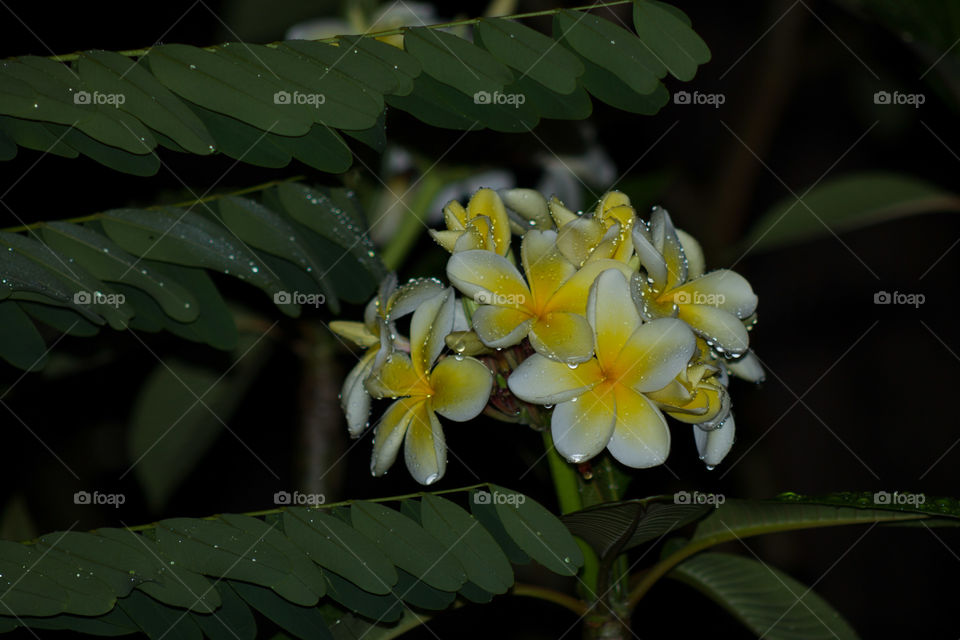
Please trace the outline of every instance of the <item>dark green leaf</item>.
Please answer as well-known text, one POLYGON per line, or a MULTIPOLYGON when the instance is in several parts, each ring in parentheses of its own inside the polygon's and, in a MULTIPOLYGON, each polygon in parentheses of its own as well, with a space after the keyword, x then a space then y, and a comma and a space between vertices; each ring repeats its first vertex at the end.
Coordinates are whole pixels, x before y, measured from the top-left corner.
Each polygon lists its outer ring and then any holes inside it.
POLYGON ((271 135, 270 140, 277 146, 291 153, 296 159, 317 170, 329 173, 342 173, 351 167, 353 156, 350 148, 336 132, 325 125, 314 125, 306 135, 298 137, 290 137, 271 135))
POLYGON ((382 108, 382 94, 395 92, 399 82, 395 74, 376 58, 363 53, 357 47, 339 46, 305 40, 291 40, 283 43, 281 50, 285 50, 293 55, 310 60, 313 65, 321 66, 321 75, 333 75, 341 77, 345 82, 354 82, 364 87, 366 93, 378 102, 377 112, 382 108))
POLYGON ((280 627, 294 636, 303 640, 316 640, 333 639, 320 611, 315 607, 298 606, 282 598, 271 590, 256 585, 233 581, 229 581, 229 586, 246 602, 280 627))
POLYGON ((528 76, 519 79, 514 83, 504 88, 506 93, 516 93, 524 95, 531 108, 539 114, 541 118, 568 120, 580 120, 588 118, 594 109, 589 95, 580 82, 570 94, 558 94, 551 91, 528 76))
POLYGON ((488 532, 493 536, 512 564, 526 564, 530 562, 530 557, 511 537, 502 523, 492 502, 485 498, 491 494, 485 490, 473 490, 470 494, 470 506, 471 512, 488 532))
POLYGON ((584 71, 583 66, 578 58, 563 47, 556 46, 556 42, 547 36, 517 21, 498 18, 480 20, 475 29, 475 41, 502 62, 520 72, 519 77, 529 77, 553 92, 567 95, 576 89, 577 79, 584 71))
POLYGON ((678 10, 671 6, 655 0, 635 0, 633 15, 634 25, 639 37, 673 76, 682 81, 688 81, 693 78, 699 65, 709 62, 711 55, 708 47, 690 26, 689 18, 677 16, 678 10))
POLYGON ((299 508, 289 508, 284 512, 282 520, 284 531, 291 541, 309 556, 315 563, 340 575, 367 591, 376 594, 386 594, 390 592, 390 587, 397 582, 397 575, 393 564, 378 547, 375 543, 334 516, 315 510, 299 508))
POLYGON ((439 611, 446 610, 453 602, 456 597, 455 592, 436 589, 401 569, 398 573, 398 581, 393 590, 393 594, 398 598, 409 604, 426 610, 439 611))
POLYGON ((859 637, 846 620, 831 606, 817 594, 788 575, 766 564, 753 559, 724 553, 705 553, 694 556, 680 564, 668 575, 697 589, 724 608, 759 637, 775 640, 823 639, 842 640, 854 640, 859 637))
POLYGON ((407 52, 388 44, 369 37, 344 35, 340 37, 340 41, 357 49, 363 54, 378 60, 387 70, 392 72, 397 83, 397 88, 390 93, 394 95, 407 95, 413 88, 413 79, 420 75, 422 68, 419 62, 407 52))
POLYGON ((597 98, 604 102, 622 110, 643 115, 654 115, 669 101, 669 93, 663 85, 659 83, 651 92, 644 94, 637 93, 615 75, 606 69, 587 60, 583 60, 587 71, 582 78, 584 87, 597 98))
POLYGON ((0 357, 15 367, 25 370, 40 370, 45 366, 47 346, 44 340, 29 317, 17 303, 11 300, 0 302, 0 325, 3 329, 0 333, 0 357))
POLYGON ((65 126, 59 135, 54 135, 44 123, 5 116, 0 116, 0 126, 19 146, 63 157, 74 158, 78 157, 79 153, 63 141, 63 135, 67 130, 65 126))
POLYGON ((435 588, 447 591, 456 591, 467 579, 460 564, 442 543, 409 518, 392 509, 376 503, 358 502, 352 505, 350 510, 353 527, 374 541, 395 564, 435 588))
MULTIPOLYGON (((496 485, 490 485, 491 493, 487 494, 494 504, 497 513, 506 531, 527 554, 550 570, 562 575, 575 575, 578 569, 583 563, 583 554, 570 533, 558 519, 544 507, 529 497, 496 485)), ((481 497, 479 493, 473 496, 474 501, 481 497)))
POLYGON ((404 48, 412 54, 420 63, 424 72, 443 84, 456 89, 471 98, 478 92, 493 92, 501 90, 503 86, 513 80, 514 74, 488 52, 462 38, 438 30, 421 27, 407 29, 404 36, 404 48))
POLYGON ((207 615, 191 613, 194 620, 201 629, 206 637, 212 640, 255 640, 257 632, 256 621, 250 609, 234 590, 230 588, 227 582, 222 583, 224 588, 219 588, 219 594, 222 600, 222 606, 212 615, 207 615))
POLYGON ((273 136, 239 120, 192 103, 189 107, 195 112, 214 138, 217 150, 235 160, 270 168, 286 167, 292 157, 291 151, 283 148, 275 141, 273 136))
POLYGON ((346 580, 334 573, 326 572, 325 577, 328 583, 328 596, 348 610, 356 613, 377 622, 389 623, 400 619, 404 607, 401 601, 391 593, 384 595, 377 595, 359 588, 351 582, 346 580))
MULTIPOLYGON (((78 313, 68 308, 54 306, 37 302, 25 301, 18 301, 19 306, 29 315, 35 319, 55 329, 61 333, 79 337, 90 337, 96 335, 99 331, 99 327, 85 319, 78 313)), ((130 321, 131 328, 135 328, 135 318, 130 321)), ((118 288, 118 293, 124 293, 124 291, 118 288)), ((138 308, 134 304, 134 309, 138 308)))
POLYGON ((184 611, 168 607, 156 601, 139 591, 134 591, 128 596, 118 601, 118 607, 152 640, 202 640, 203 635, 193 618, 184 611))

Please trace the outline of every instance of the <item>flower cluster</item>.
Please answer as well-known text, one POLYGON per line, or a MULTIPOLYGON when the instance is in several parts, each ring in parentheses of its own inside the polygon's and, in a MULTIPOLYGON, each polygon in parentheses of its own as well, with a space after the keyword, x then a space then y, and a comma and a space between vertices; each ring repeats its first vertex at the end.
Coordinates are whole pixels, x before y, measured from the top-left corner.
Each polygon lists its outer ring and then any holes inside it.
POLYGON ((606 450, 618 461, 635 469, 661 465, 669 454, 671 435, 665 416, 692 425, 699 456, 712 469, 732 447, 735 429, 728 389, 729 374, 760 382, 764 372, 749 348, 748 330, 754 325, 757 299, 746 279, 731 270, 707 271, 698 241, 674 227, 667 211, 655 206, 648 220, 639 219, 627 196, 615 190, 604 195, 593 212, 578 214, 530 189, 478 190, 465 207, 453 200, 444 208, 445 230, 430 231, 437 243, 451 253, 445 272, 452 288, 435 279, 417 279, 398 287, 395 275, 387 278, 365 310, 364 322, 333 322, 330 328, 367 350, 346 380, 341 397, 351 435, 358 437, 369 424, 371 398, 394 399, 375 428, 372 473, 382 476, 394 462, 403 443, 407 469, 423 485, 437 481, 445 472, 446 446, 437 414, 453 421, 468 421, 481 414, 543 428, 548 420, 556 450, 572 463, 582 463, 606 450), (398 334, 396 322, 410 313, 409 339, 398 334), (519 235, 519 264, 510 243, 519 235))

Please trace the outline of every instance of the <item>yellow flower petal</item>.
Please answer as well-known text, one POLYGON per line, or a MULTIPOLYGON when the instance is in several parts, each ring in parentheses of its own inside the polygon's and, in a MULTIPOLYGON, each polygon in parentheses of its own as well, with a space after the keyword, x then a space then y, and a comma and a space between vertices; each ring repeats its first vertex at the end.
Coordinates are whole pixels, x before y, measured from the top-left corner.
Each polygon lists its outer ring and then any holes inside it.
POLYGON ((543 311, 565 311, 574 313, 585 314, 590 289, 597 277, 604 271, 608 269, 616 269, 629 278, 633 273, 625 263, 613 260, 599 260, 585 265, 566 281, 549 300, 543 311))
POLYGON ((465 231, 457 230, 436 230, 430 229, 429 232, 432 238, 442 247, 452 254, 455 250, 456 244, 465 231))
POLYGON ((531 227, 543 230, 551 229, 554 225, 549 213, 546 199, 539 191, 532 189, 515 188, 500 190, 499 193, 506 206, 525 220, 528 224, 522 225, 525 231, 531 227))
POLYGON ((455 297, 451 287, 441 293, 422 302, 412 316, 410 330, 411 359, 415 370, 422 378, 431 368, 434 362, 445 346, 445 336, 453 329, 455 297))
POLYGON ((454 253, 448 261, 446 270, 448 278, 465 296, 476 299, 477 294, 487 295, 491 299, 496 296, 515 301, 529 301, 530 292, 523 278, 515 266, 505 258, 489 251, 479 250, 471 250, 454 253))
POLYGON ((384 413, 375 430, 371 463, 371 473, 375 476, 381 476, 385 474, 395 461, 400 447, 414 414, 414 410, 425 405, 427 400, 420 398, 412 399, 406 398, 392 403, 384 413))
POLYGON ((444 207, 443 211, 445 222, 449 230, 454 231, 462 231, 466 228, 467 220, 467 211, 457 200, 452 200, 444 207))
POLYGON ((693 279, 702 275, 705 271, 705 259, 702 248, 698 241, 691 235, 677 228, 676 232, 679 239, 688 262, 688 279, 693 279))
POLYGON ((615 400, 609 384, 601 384, 577 397, 557 405, 554 409, 551 419, 551 431, 556 449, 564 458, 573 463, 578 463, 588 460, 601 452, 608 444, 613 433, 616 420, 615 400))
POLYGON ((613 365, 627 341, 641 324, 641 318, 632 299, 627 279, 621 272, 611 269, 600 274, 590 289, 587 310, 587 319, 595 333, 597 360, 606 368, 613 365))
POLYGON ((406 434, 404 450, 406 465, 411 475, 421 484, 428 485, 438 481, 445 473, 447 455, 445 441, 441 425, 431 408, 429 402, 424 402, 412 408, 410 422, 406 434))
POLYGON ((650 226, 654 244, 660 251, 667 269, 666 289, 672 289, 686 281, 688 276, 688 268, 687 261, 684 255, 682 246, 678 238, 671 219, 666 210, 660 207, 655 207, 651 217, 650 226))
POLYGON ((594 350, 594 334, 586 318, 579 314, 558 311, 547 313, 534 320, 529 333, 530 343, 539 354, 566 363, 584 362, 592 357, 594 350))
POLYGON ((354 438, 359 437, 369 422, 371 399, 363 383, 372 370, 378 349, 371 349, 362 357, 360 361, 350 372, 345 379, 341 393, 341 405, 346 418, 349 434, 354 438))
POLYGON ((359 346, 366 348, 373 346, 379 343, 379 336, 370 331, 368 327, 364 323, 352 321, 338 321, 329 322, 329 326, 331 330, 338 335, 349 340, 359 346))
POLYGON ((606 213, 610 210, 618 207, 630 205, 630 201, 628 196, 622 192, 616 190, 612 190, 604 194, 601 198, 596 209, 595 215, 600 218, 604 218, 606 213))
POLYGON ((430 393, 430 388, 426 379, 418 375, 409 356, 404 352, 395 351, 387 355, 382 365, 374 369, 366 381, 365 386, 371 395, 378 398, 395 398, 409 396, 424 396, 430 393))
POLYGON ((674 301, 680 304, 698 304, 716 307, 743 319, 748 317, 755 312, 758 300, 748 281, 736 272, 724 269, 720 269, 689 281, 671 291, 674 301))
POLYGON ((579 218, 579 216, 565 207, 561 201, 554 195, 548 203, 550 214, 558 228, 559 228, 570 222, 579 218))
POLYGON ((669 428, 663 415, 644 395, 618 384, 614 391, 616 402, 616 424, 607 447, 611 455, 624 465, 635 468, 649 468, 663 463, 669 454, 671 438, 669 428))
POLYGON ((491 248, 488 244, 488 239, 492 243, 490 239, 484 235, 480 228, 471 222, 465 231, 460 234, 460 236, 455 243, 453 252, 491 248))
POLYGON ((743 324, 736 316, 723 310, 712 306, 692 304, 679 305, 678 317, 683 320, 698 334, 704 337, 711 346, 720 352, 736 355, 745 353, 749 345, 749 338, 748 333, 743 324))
POLYGON ((658 291, 662 291, 667 283, 667 268, 663 257, 655 245, 650 231, 645 223, 641 222, 635 224, 631 235, 634 248, 641 266, 652 281, 651 286, 658 291))
POLYGON ((620 242, 620 224, 615 222, 611 226, 607 228, 602 239, 592 250, 589 256, 585 262, 592 262, 604 259, 612 259, 617 252, 620 242))
POLYGON ((538 354, 534 354, 527 358, 508 377, 508 386, 514 395, 524 401, 544 405, 561 403, 580 395, 603 381, 603 374, 596 360, 591 360, 574 367, 552 360, 538 354))
POLYGON ((471 198, 467 206, 468 220, 481 216, 486 216, 492 222, 492 233, 496 252, 500 255, 505 256, 509 250, 511 234, 506 208, 496 191, 488 188, 481 188, 471 198))
POLYGON ((671 382, 688 364, 695 350, 696 341, 692 332, 682 321, 671 318, 663 318, 642 325, 634 331, 620 352, 613 367, 607 372, 613 374, 626 385, 640 392, 660 390, 671 382))
POLYGON ((564 257, 578 267, 583 265, 603 239, 606 229, 602 223, 593 218, 578 217, 558 228, 557 247, 564 257))
POLYGON ((533 297, 528 306, 534 309, 540 309, 566 280, 576 272, 576 267, 561 255, 556 246, 557 234, 554 230, 546 231, 530 230, 524 235, 521 246, 521 261, 533 297))
POLYGON ((490 348, 501 348, 517 344, 523 340, 528 334, 533 321, 532 316, 524 310, 494 305, 480 305, 473 314, 473 327, 481 341, 490 348))
POLYGON ((465 357, 446 357, 437 364, 430 376, 430 382, 433 389, 432 406, 435 411, 448 419, 460 422, 470 420, 482 412, 488 401, 493 381, 492 374, 483 363, 473 358, 465 357))

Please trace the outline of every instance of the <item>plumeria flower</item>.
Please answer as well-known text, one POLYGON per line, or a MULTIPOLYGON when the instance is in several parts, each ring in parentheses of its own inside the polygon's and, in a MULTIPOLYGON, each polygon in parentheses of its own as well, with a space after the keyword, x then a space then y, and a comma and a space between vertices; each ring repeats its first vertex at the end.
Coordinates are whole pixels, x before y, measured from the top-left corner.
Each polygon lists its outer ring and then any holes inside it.
POLYGON ((528 336, 532 347, 545 356, 568 364, 589 360, 593 352, 593 333, 584 315, 590 287, 598 275, 606 269, 616 268, 629 275, 630 271, 626 264, 611 260, 598 260, 578 269, 561 255, 557 248, 557 232, 530 230, 523 237, 521 248, 521 261, 527 281, 511 262, 502 256, 486 250, 471 250, 455 252, 447 263, 447 277, 465 295, 482 304, 472 314, 473 327, 482 342, 489 347, 502 348, 518 344, 528 336))
POLYGON ((511 222, 511 228, 514 233, 521 236, 531 229, 550 230, 555 226, 549 211, 548 203, 542 194, 534 189, 518 188, 500 189, 498 193, 507 208, 507 212, 511 222))
POLYGON ((706 432, 694 425, 693 429, 695 442, 700 459, 711 469, 720 464, 732 447, 735 439, 735 422, 732 414, 717 428, 706 432))
POLYGON ((615 459, 630 467, 645 468, 664 463, 670 448, 670 433, 663 414, 646 394, 664 388, 686 367, 695 349, 695 337, 685 323, 676 318, 663 318, 644 324, 632 299, 627 278, 618 270, 610 269, 600 274, 590 291, 587 312, 595 343, 595 358, 574 367, 534 354, 524 361, 508 378, 509 389, 520 399, 537 404, 554 405, 551 428, 556 449, 570 462, 579 463, 594 457, 606 448, 615 459))
POLYGON ((744 321, 750 319, 756 310, 757 298, 748 282, 737 273, 724 269, 704 273, 703 251, 692 237, 674 229, 668 213, 660 207, 654 207, 649 226, 638 224, 633 228, 633 241, 642 269, 634 278, 634 291, 641 314, 647 319, 677 317, 683 320, 715 350, 730 357, 738 357, 747 352, 749 340, 744 321))
POLYGON ((345 321, 332 321, 329 326, 331 330, 367 350, 346 378, 340 396, 350 435, 355 438, 360 436, 369 423, 371 399, 364 385, 366 379, 374 368, 379 367, 394 347, 409 350, 409 345, 397 335, 394 325, 395 320, 412 312, 426 299, 435 296, 443 290, 443 285, 436 279, 418 279, 412 280, 398 289, 396 275, 392 272, 381 283, 377 295, 366 305, 363 322, 345 321))
POLYGON ((602 197, 593 214, 589 216, 579 216, 568 209, 556 198, 551 199, 549 206, 550 214, 554 219, 558 228, 558 248, 565 257, 577 266, 581 266, 590 261, 602 259, 613 259, 628 262, 633 255, 632 231, 636 220, 635 212, 626 195, 618 191, 610 191, 602 197))
POLYGON ((496 191, 488 188, 481 188, 473 195, 465 208, 455 200, 450 201, 443 209, 447 230, 443 231, 430 230, 430 234, 439 244, 452 253, 469 250, 488 250, 505 257, 510 249, 511 231, 510 221, 505 206, 496 191))
POLYGON ((457 355, 437 360, 445 346, 445 337, 454 329, 456 300, 451 287, 440 293, 420 302, 412 317, 410 329, 410 354, 393 349, 366 380, 367 390, 375 397, 396 399, 385 412, 375 430, 371 470, 374 476, 383 476, 394 463, 403 442, 407 469, 420 484, 432 484, 444 475, 446 467, 446 445, 437 413, 451 420, 461 422, 473 419, 482 412, 489 398, 493 381, 491 372, 477 359, 457 355))

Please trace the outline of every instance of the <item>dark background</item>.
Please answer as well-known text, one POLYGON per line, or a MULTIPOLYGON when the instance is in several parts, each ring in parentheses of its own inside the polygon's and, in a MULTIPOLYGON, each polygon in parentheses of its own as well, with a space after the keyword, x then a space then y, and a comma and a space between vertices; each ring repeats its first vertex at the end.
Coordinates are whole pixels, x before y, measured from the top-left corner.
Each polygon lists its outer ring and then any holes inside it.
MULTIPOLYGON (((530 186, 542 175, 536 154, 582 152, 593 134, 625 175, 617 188, 639 190, 638 212, 655 203, 668 207, 677 224, 704 242, 710 267, 735 265, 760 295, 759 324, 751 336, 769 375, 761 386, 732 382, 738 441, 721 467, 708 472, 698 460, 688 426, 674 425, 674 451, 665 467, 635 473, 631 497, 696 489, 746 497, 769 497, 785 490, 814 494, 840 490, 916 491, 932 496, 960 494, 954 470, 960 458, 957 391, 960 343, 955 332, 960 220, 947 213, 910 217, 769 252, 746 252, 741 237, 767 209, 818 180, 864 170, 900 171, 954 190, 960 162, 954 51, 921 81, 920 77, 959 36, 943 24, 927 39, 908 20, 892 24, 871 6, 823 1, 722 3, 678 1, 714 55, 688 85, 668 80, 668 89, 724 93, 721 108, 669 104, 655 117, 634 116, 597 104, 590 125, 544 122, 535 136, 471 133, 448 154, 446 162, 515 169, 519 183, 530 186), (921 108, 874 105, 877 90, 926 94, 921 108), (925 294, 922 307, 873 305, 878 290, 925 294)), ((116 480, 127 465, 124 424, 136 391, 157 360, 132 337, 109 332, 94 339, 66 338, 57 346, 79 368, 71 375, 28 374, 5 400, 24 423, 0 408, 4 455, 0 500, 22 499, 35 532, 146 522, 165 516, 252 510, 271 506, 273 492, 297 484, 298 412, 305 373, 296 348, 303 330, 289 322, 281 325, 281 343, 230 426, 265 462, 260 465, 238 440, 225 433, 161 514, 146 510, 133 477, 116 480), (74 506, 73 491, 90 487, 127 493, 128 503, 118 511, 74 506), (81 476, 70 475, 30 430, 81 476)), ((759 557, 815 588, 866 637, 954 637, 959 534, 949 529, 858 527, 773 535, 746 542, 759 557)), ((156 41, 207 44, 239 38, 263 43, 281 38, 287 25, 337 9, 331 3, 247 2, 171 3, 15 3, 0 8, 2 55, 47 55, 94 47, 112 50, 144 47, 156 41)), ((0 168, 0 228, 24 221, 73 217, 123 205, 174 202, 189 196, 169 170, 147 179, 118 174, 85 159, 69 160, 25 150, 0 168)), ((541 450, 540 437, 525 427, 478 421, 445 428, 452 455, 441 489, 490 480, 522 490, 553 506, 545 460, 526 474, 541 450)), ((493 606, 449 612, 429 624, 438 637, 576 637, 575 616, 538 600, 499 598, 493 606)), ((751 637, 735 620, 687 587, 664 580, 633 615, 637 637, 751 637)), ((418 491, 399 465, 386 481, 368 477, 369 438, 364 440, 332 472, 332 500, 418 491)), ((427 128, 403 113, 390 113, 387 129, 393 141, 435 158, 461 135, 427 128)), ((162 154, 164 161, 199 194, 218 181, 233 161, 162 154)), ((162 335, 142 337, 161 358, 184 357, 225 367, 224 355, 162 335)), ((216 187, 226 191, 309 170, 296 164, 279 171, 237 164, 216 187)), ((444 257, 425 236, 401 276, 436 273, 444 257)), ((338 350, 342 371, 326 371, 318 384, 337 385, 354 358, 338 350)), ((257 309, 252 291, 223 280, 227 294, 257 309)), ((482 14, 483 3, 455 3, 460 16, 482 14)), ((2 364, 0 379, 5 388, 22 374, 2 364)), ((554 3, 520 2, 520 12, 549 8, 554 3)), ((454 6, 436 2, 438 15, 449 19, 454 6)), ((749 554, 738 542, 728 550, 749 554)), ((409 637, 435 637, 425 629, 409 637)))

